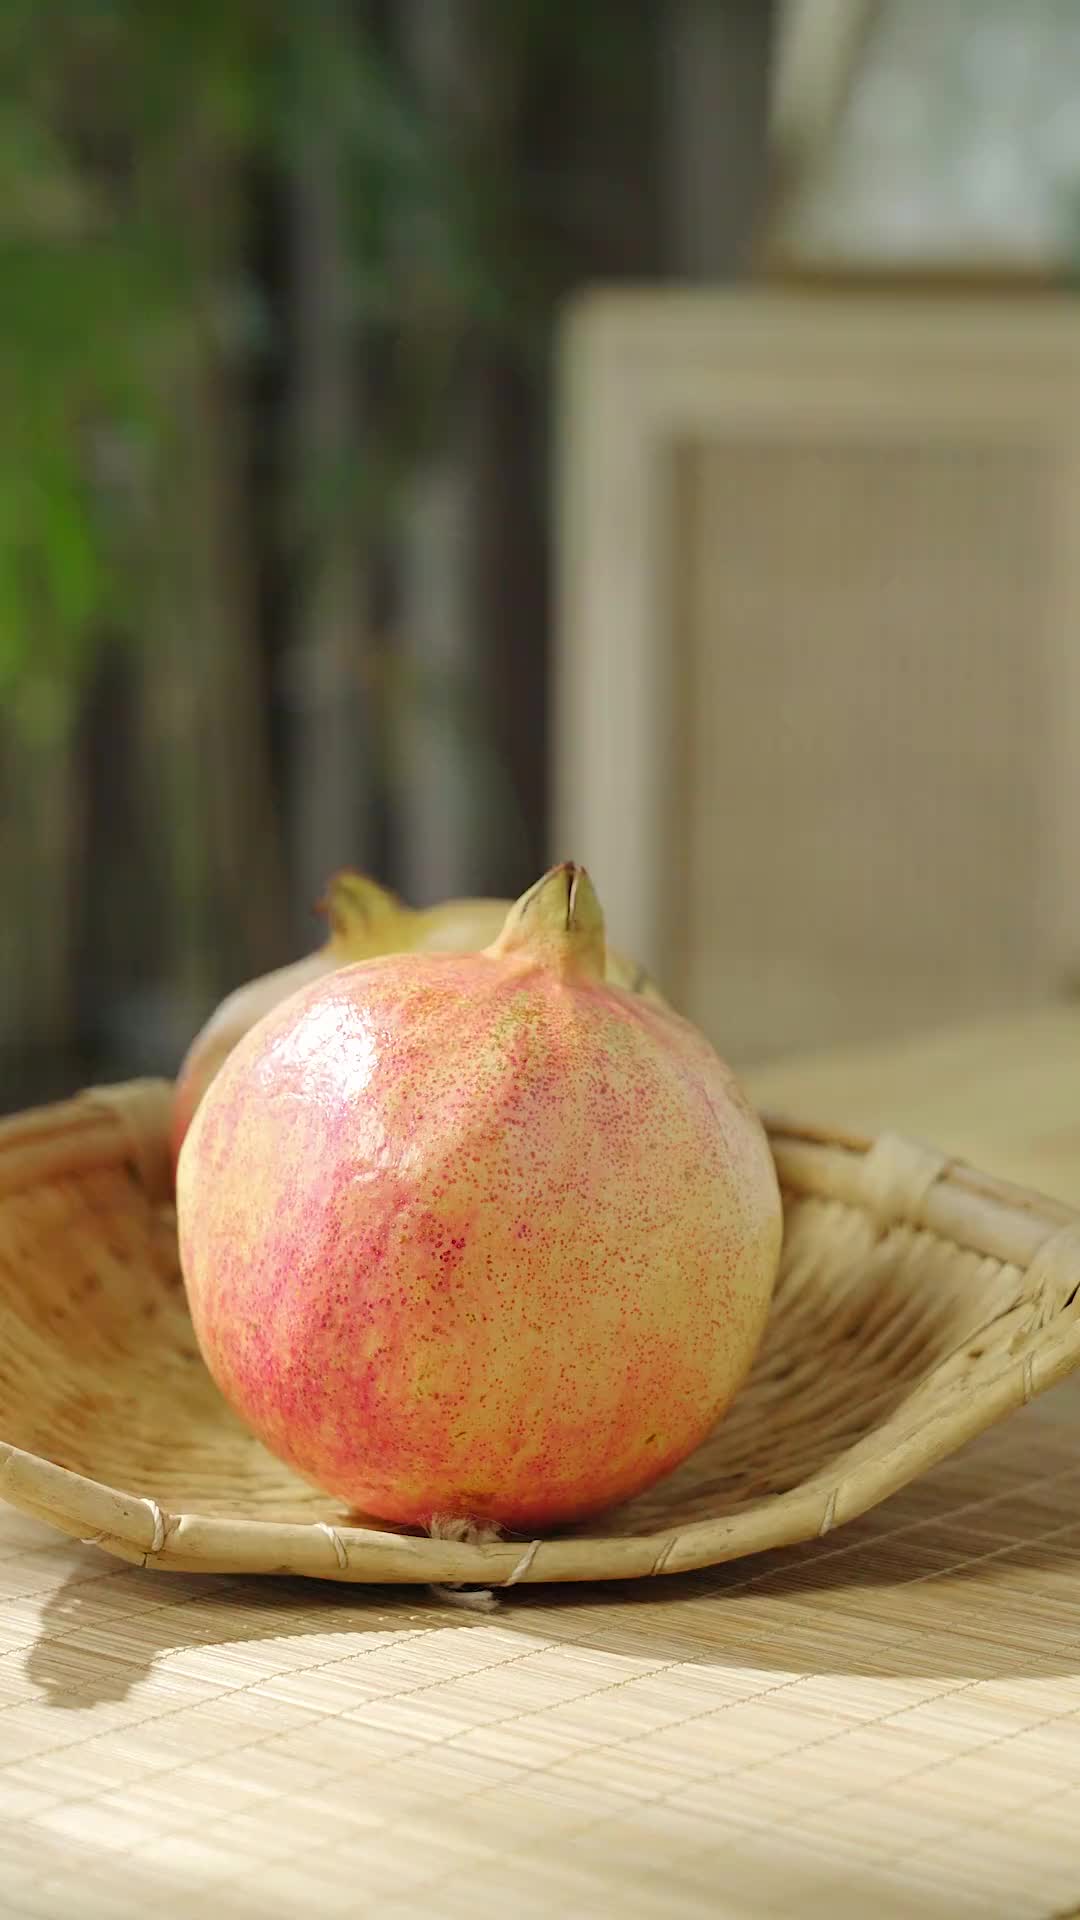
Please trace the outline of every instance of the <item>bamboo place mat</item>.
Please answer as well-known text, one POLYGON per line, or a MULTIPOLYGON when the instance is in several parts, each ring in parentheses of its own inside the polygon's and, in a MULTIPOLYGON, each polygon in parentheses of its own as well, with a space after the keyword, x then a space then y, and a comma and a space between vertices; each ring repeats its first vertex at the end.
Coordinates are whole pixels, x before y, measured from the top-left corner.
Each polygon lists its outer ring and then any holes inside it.
MULTIPOLYGON (((491 1616, 450 1609, 419 1593, 154 1573, 121 1566, 0 1507, 0 1917, 114 1920, 147 1914, 264 1920, 311 1913, 418 1920, 567 1916, 993 1916, 1050 1920, 1080 1904, 1080 1387, 1067 1383, 857 1522, 810 1545, 656 1584, 556 1591, 519 1589, 491 1616)), ((757 1097, 794 1114, 874 1128, 884 1120, 980 1158, 995 1171, 1080 1200, 1080 1017, 1067 1013, 929 1041, 903 1051, 775 1066, 753 1080, 757 1097)))

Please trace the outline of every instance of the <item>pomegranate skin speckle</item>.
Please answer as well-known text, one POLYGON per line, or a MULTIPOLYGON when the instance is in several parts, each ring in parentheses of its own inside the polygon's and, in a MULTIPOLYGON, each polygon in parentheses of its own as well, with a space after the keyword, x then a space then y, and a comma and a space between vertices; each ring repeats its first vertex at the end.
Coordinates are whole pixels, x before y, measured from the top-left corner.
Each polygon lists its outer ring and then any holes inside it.
MULTIPOLYGON (((344 965, 386 954, 410 951, 441 952, 476 952, 498 937, 510 903, 484 899, 454 900, 417 912, 363 874, 344 868, 331 878, 321 907, 329 921, 329 938, 322 947, 302 959, 245 984, 228 995, 194 1039, 176 1076, 170 1140, 174 1167, 199 1100, 234 1046, 266 1014, 309 982, 344 965)), ((628 987, 659 1004, 665 1004, 644 969, 610 949, 606 954, 605 978, 617 985, 628 987)))
POLYGON ((511 908, 502 935, 482 954, 403 953, 349 966, 313 981, 267 1015, 230 1053, 199 1105, 179 1158, 178 1198, 181 1256, 196 1336, 224 1395, 276 1456, 359 1513, 405 1525, 448 1514, 528 1533, 570 1522, 636 1494, 684 1459, 710 1431, 745 1378, 765 1323, 779 1255, 782 1209, 765 1134, 732 1075, 698 1031, 662 1006, 604 982, 603 916, 582 868, 557 867, 511 908))

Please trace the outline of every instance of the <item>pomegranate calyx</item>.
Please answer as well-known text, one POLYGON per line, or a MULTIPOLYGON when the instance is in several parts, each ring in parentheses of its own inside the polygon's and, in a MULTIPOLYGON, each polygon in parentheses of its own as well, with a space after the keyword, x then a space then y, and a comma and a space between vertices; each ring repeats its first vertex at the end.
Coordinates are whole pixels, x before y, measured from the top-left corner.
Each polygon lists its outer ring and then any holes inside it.
POLYGON ((329 929, 329 946, 342 965, 354 957, 365 957, 372 950, 372 940, 378 928, 403 916, 406 910, 396 895, 365 875, 352 869, 341 869, 330 878, 324 896, 317 904, 317 910, 325 914, 329 929))
POLYGON ((587 870, 573 862, 564 862, 545 873, 510 909, 502 929, 489 951, 501 957, 516 957, 549 967, 568 976, 604 978, 606 951, 604 916, 587 870))

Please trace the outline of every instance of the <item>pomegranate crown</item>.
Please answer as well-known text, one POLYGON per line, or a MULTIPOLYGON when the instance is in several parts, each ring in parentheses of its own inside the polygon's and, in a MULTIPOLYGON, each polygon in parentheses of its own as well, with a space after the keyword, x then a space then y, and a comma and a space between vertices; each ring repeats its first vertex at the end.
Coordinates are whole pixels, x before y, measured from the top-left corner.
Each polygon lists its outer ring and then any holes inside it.
POLYGON ((502 957, 514 956, 556 969, 564 974, 603 978, 606 954, 604 919, 600 903, 586 869, 572 862, 564 862, 548 871, 513 904, 491 951, 502 957))
POLYGON ((351 869, 341 869, 332 875, 316 909, 326 916, 332 945, 352 945, 360 938, 373 936, 379 928, 400 915, 404 910, 397 896, 366 875, 351 869))

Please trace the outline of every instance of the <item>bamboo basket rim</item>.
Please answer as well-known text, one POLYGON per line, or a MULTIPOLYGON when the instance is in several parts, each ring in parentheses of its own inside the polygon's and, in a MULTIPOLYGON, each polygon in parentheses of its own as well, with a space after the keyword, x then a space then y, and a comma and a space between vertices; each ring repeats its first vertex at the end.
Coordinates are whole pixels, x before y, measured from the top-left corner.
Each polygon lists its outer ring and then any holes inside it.
MULTIPOLYGON (((808 1540, 857 1516, 1080 1366, 1080 1213, 1067 1205, 979 1171, 897 1135, 867 1136, 766 1115, 766 1125, 785 1194, 833 1201, 872 1213, 882 1236, 897 1224, 914 1227, 958 1249, 1038 1273, 1048 1301, 1027 1352, 1002 1351, 1002 1365, 973 1392, 956 1392, 944 1413, 831 1483, 818 1477, 731 1513, 628 1535, 593 1532, 526 1540, 475 1541, 434 1538, 364 1526, 167 1512, 159 1502, 89 1478, 0 1439, 0 1496, 24 1513, 133 1563, 178 1571, 286 1574, 342 1581, 506 1588, 522 1584, 629 1579, 690 1571, 749 1553, 808 1540)), ((162 1079, 85 1090, 74 1098, 0 1120, 0 1203, 37 1185, 123 1167, 155 1206, 172 1202, 168 1133, 172 1086, 162 1079)))

